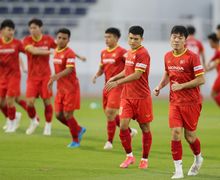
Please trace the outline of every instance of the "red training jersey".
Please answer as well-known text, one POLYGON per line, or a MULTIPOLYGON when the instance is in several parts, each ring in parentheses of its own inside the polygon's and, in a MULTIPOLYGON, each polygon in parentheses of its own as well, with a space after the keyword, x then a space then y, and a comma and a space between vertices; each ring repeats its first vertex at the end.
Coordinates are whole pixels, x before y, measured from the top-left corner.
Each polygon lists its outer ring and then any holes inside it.
MULTIPOLYGON (((30 53, 26 51, 27 56, 28 60, 28 78, 35 79, 41 79, 47 77, 51 75, 51 72, 49 64, 49 60, 50 56, 48 55, 33 55, 30 53)), ((42 37, 38 40, 37 40, 30 36, 25 37, 23 41, 25 49, 25 50, 30 46, 32 45, 33 46, 40 49, 50 50, 52 48, 56 48, 56 44, 51 36, 46 35, 42 35, 42 37)))
POLYGON ((121 72, 124 68, 125 63, 125 59, 124 55, 125 55, 126 51, 125 49, 119 46, 111 50, 107 49, 106 49, 101 52, 101 61, 100 65, 102 68, 105 75, 105 82, 106 82, 112 77, 116 75, 121 72))
POLYGON ((24 53, 24 49, 22 44, 20 40, 16 39, 13 39, 9 42, 5 42, 1 37, 0 42, 0 75, 1 79, 6 79, 10 76, 13 76, 20 77, 20 68, 19 57, 19 53, 22 52, 24 53))
POLYGON ((218 75, 220 75, 220 48, 216 50, 214 55, 211 59, 211 61, 218 61, 218 64, 216 68, 217 70, 218 75))
MULTIPOLYGON (((179 55, 174 55, 172 51, 168 52, 165 56, 165 70, 168 74, 170 79, 170 88, 174 81, 179 83, 183 83, 188 82, 194 79, 198 76, 204 74, 204 70, 202 66, 198 55, 187 49, 181 54, 179 55)), ((175 91, 170 90, 170 103, 176 105, 185 105, 200 104, 202 100, 201 97, 200 93, 200 89, 199 87, 195 87, 193 88, 185 89, 177 91, 173 92, 175 91)))
POLYGON ((69 74, 65 76, 58 79, 57 84, 57 89, 62 93, 75 92, 76 88, 76 85, 78 85, 78 79, 76 75, 75 62, 76 55, 75 54, 71 48, 67 47, 63 49, 58 51, 57 48, 55 51, 53 61, 55 69, 55 73, 57 74, 61 72, 67 68, 70 67, 74 68, 73 69, 73 71, 69 74))
POLYGON ((194 37, 193 36, 189 36, 186 41, 186 48, 190 50, 196 54, 200 56, 200 55, 204 50, 204 48, 201 42, 194 37))
POLYGON ((150 96, 150 89, 148 84, 148 80, 150 65, 150 57, 148 51, 142 46, 138 48, 139 49, 133 51, 131 50, 128 51, 126 56, 125 67, 125 76, 128 76, 138 70, 143 72, 140 78, 140 79, 130 82, 124 84, 124 87, 122 93, 122 98, 127 99, 143 99, 149 96, 150 96))

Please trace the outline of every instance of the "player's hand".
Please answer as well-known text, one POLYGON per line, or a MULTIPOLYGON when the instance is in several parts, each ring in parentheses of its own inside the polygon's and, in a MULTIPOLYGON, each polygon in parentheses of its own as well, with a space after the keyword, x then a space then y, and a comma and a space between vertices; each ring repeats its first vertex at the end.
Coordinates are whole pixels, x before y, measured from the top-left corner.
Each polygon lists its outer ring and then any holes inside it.
POLYGON ((118 85, 117 81, 110 82, 108 81, 105 86, 105 88, 108 92, 109 91, 113 88, 117 87, 118 85))
POLYGON ((95 84, 96 82, 97 76, 95 75, 92 79, 92 83, 95 84))
POLYGON ((83 56, 78 56, 79 59, 84 62, 88 59, 87 58, 83 56))
POLYGON ((179 82, 173 81, 172 80, 173 84, 171 86, 171 90, 174 91, 182 90, 183 89, 183 85, 178 83, 179 82))
POLYGON ((51 78, 48 82, 47 86, 50 91, 52 91, 53 81, 51 78))
POLYGON ((153 90, 153 94, 156 96, 158 96, 160 94, 160 90, 158 86, 153 90))
POLYGON ((108 83, 114 81, 114 78, 112 77, 106 82, 108 83))

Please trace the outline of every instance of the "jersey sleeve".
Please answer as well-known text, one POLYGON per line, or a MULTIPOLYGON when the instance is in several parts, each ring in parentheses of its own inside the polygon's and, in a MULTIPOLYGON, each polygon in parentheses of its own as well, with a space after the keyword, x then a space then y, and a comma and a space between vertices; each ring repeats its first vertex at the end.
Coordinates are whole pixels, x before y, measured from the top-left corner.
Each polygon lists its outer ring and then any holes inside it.
POLYGON ((135 68, 135 71, 140 71, 145 72, 147 67, 148 65, 149 67, 150 62, 150 58, 148 54, 146 53, 141 53, 143 54, 139 54, 141 55, 137 57, 135 68))
POLYGON ((19 40, 18 42, 18 46, 19 52, 23 52, 24 54, 25 51, 23 43, 19 40))
POLYGON ((201 42, 199 40, 198 43, 199 51, 200 53, 204 52, 204 48, 201 42))
POLYGON ((66 68, 71 67, 75 67, 75 62, 76 56, 74 52, 73 51, 69 51, 66 56, 66 68))
POLYGON ((103 52, 102 50, 100 57, 100 61, 99 66, 102 67, 103 67, 103 52))
POLYGON ((204 69, 202 65, 201 64, 200 59, 198 55, 196 55, 192 57, 192 61, 193 67, 194 75, 197 76, 204 74, 204 69))
POLYGON ((220 51, 216 51, 214 55, 211 59, 211 61, 215 61, 220 59, 220 51))
POLYGON ((122 51, 122 58, 123 62, 125 62, 127 55, 127 51, 128 50, 124 49, 122 51))

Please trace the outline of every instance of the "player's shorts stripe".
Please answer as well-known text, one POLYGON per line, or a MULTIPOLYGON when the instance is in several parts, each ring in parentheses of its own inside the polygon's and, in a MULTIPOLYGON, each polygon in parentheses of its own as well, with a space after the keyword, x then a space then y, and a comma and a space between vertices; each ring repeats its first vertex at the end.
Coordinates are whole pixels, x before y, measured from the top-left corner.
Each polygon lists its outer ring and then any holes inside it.
POLYGON ((136 68, 135 67, 135 71, 139 71, 144 72, 146 71, 144 69, 136 68))

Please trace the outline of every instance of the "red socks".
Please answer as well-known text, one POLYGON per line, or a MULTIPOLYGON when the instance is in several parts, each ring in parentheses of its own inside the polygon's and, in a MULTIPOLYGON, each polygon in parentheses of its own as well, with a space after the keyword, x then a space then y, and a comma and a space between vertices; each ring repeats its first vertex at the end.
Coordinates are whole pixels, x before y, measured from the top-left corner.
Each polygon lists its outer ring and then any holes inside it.
POLYGON ((46 122, 50 123, 52 121, 53 109, 51 104, 45 106, 45 110, 44 115, 45 113, 46 122))
POLYGON ((8 110, 7 106, 3 106, 5 107, 1 107, 1 110, 5 117, 7 118, 8 116, 8 110))
POLYGON ((72 140, 76 142, 79 142, 78 135, 79 132, 81 128, 78 124, 75 118, 73 117, 71 117, 71 118, 67 120, 67 122, 70 132, 72 136, 72 140))
POLYGON ((192 150, 194 154, 195 155, 196 155, 200 154, 201 150, 200 142, 198 138, 197 138, 194 143, 190 144, 189 143, 191 150, 192 148, 192 150))
POLYGON ((115 120, 116 125, 119 127, 120 127, 120 120, 119 115, 116 115, 114 120, 115 120))
POLYGON ((27 111, 27 106, 26 101, 22 100, 19 100, 18 103, 23 109, 27 111))
POLYGON ((218 93, 218 95, 214 97, 214 99, 218 105, 219 107, 220 105, 220 93, 218 93))
POLYGON ((16 108, 14 107, 8 107, 8 114, 7 112, 8 117, 10 120, 14 120, 16 115, 16 108))
POLYGON ((124 150, 125 150, 127 154, 132 152, 131 142, 131 138, 130 134, 129 129, 125 129, 127 130, 120 130, 120 135, 121 143, 124 148, 124 150))
POLYGON ((116 126, 116 122, 114 121, 107 121, 107 129, 108 137, 108 141, 112 143, 113 142, 114 134, 115 136, 116 126))
POLYGON ((142 132, 142 138, 143 152, 143 158, 147 159, 149 154, 152 142, 152 136, 150 131, 148 132, 142 132))
POLYGON ((182 158, 182 146, 181 141, 171 141, 171 148, 173 160, 178 161, 176 160, 181 160, 182 158))
POLYGON ((35 117, 36 117, 36 111, 34 105, 33 107, 29 106, 27 106, 27 110, 28 114, 31 119, 35 117))

